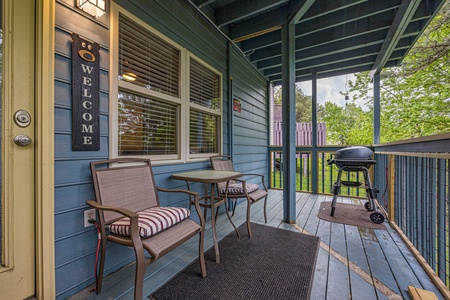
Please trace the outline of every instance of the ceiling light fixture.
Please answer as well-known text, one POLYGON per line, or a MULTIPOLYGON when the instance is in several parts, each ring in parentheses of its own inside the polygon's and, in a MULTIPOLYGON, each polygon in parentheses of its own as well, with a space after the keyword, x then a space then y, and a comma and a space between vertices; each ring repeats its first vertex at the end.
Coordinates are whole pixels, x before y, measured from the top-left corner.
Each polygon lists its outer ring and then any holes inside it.
POLYGON ((77 6, 84 11, 89 14, 97 18, 98 18, 103 15, 106 11, 106 4, 104 0, 77 0, 77 6))

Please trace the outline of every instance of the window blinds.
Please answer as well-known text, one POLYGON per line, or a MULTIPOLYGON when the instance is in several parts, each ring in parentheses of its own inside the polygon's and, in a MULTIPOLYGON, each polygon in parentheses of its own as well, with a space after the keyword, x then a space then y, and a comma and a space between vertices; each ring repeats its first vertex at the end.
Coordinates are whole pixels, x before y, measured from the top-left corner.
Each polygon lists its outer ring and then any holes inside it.
POLYGON ((216 111, 220 112, 220 76, 215 73, 194 59, 192 57, 190 60, 190 100, 191 102, 205 107, 216 111))
POLYGON ((180 51, 170 44, 146 29, 124 16, 120 14, 119 23, 119 79, 129 81, 140 86, 165 94, 177 97, 180 97, 180 51))
POLYGON ((119 92, 118 107, 119 105, 118 120, 118 136, 119 156, 126 155, 168 155, 177 153, 177 124, 178 106, 160 101, 124 92, 119 92))
POLYGON ((190 154, 209 153, 218 153, 218 132, 217 134, 218 127, 219 117, 191 109, 190 114, 190 154))

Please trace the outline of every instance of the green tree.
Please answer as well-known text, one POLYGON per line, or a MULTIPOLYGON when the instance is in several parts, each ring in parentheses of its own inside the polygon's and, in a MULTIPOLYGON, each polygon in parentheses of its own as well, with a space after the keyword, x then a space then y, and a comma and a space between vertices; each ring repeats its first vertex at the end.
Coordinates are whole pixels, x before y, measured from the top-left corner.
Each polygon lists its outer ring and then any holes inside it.
POLYGON ((372 117, 370 113, 364 112, 362 108, 354 103, 350 103, 343 107, 329 101, 326 101, 323 105, 319 105, 317 113, 318 117, 318 121, 326 123, 327 129, 327 144, 340 145, 357 145, 370 144, 372 141, 372 117))
MULTIPOLYGON (((298 85, 295 85, 296 103, 296 122, 311 122, 312 118, 312 101, 311 96, 304 95, 304 93, 298 85)), ((276 86, 274 89, 274 104, 282 104, 282 90, 281 86, 276 86)))
MULTIPOLYGON (((447 0, 443 7, 436 17, 435 17, 406 57, 401 66, 383 70, 381 74, 380 93, 381 117, 381 142, 387 142, 442 133, 450 131, 450 4, 447 0)), ((357 73, 355 82, 349 82, 350 92, 354 93, 353 101, 363 99, 368 107, 373 111, 373 93, 371 88, 369 72, 357 73)))

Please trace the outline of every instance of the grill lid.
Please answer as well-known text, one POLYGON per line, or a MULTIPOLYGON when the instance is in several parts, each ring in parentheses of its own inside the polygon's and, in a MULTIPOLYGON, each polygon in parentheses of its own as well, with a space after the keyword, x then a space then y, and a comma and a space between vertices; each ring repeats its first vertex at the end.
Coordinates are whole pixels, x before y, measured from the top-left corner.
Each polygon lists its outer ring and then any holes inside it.
POLYGON ((351 146, 353 147, 342 148, 344 149, 337 150, 334 159, 337 160, 372 160, 373 155, 373 151, 366 147, 360 146, 351 146))

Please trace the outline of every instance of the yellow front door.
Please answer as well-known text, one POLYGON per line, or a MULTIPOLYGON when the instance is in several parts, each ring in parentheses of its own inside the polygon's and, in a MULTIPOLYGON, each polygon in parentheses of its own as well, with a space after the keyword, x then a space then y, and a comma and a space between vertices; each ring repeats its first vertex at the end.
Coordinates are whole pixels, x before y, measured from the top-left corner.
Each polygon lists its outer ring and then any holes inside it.
POLYGON ((2 179, 1 184, 1 211, 2 215, 1 224, 1 240, 0 295, 0 299, 23 299, 36 295, 36 276, 35 197, 35 97, 35 5, 34 1, 26 1, 2 0, 2 16, 3 20, 1 46, 2 66, 1 131, 1 154, 2 159, 1 168, 2 179))

